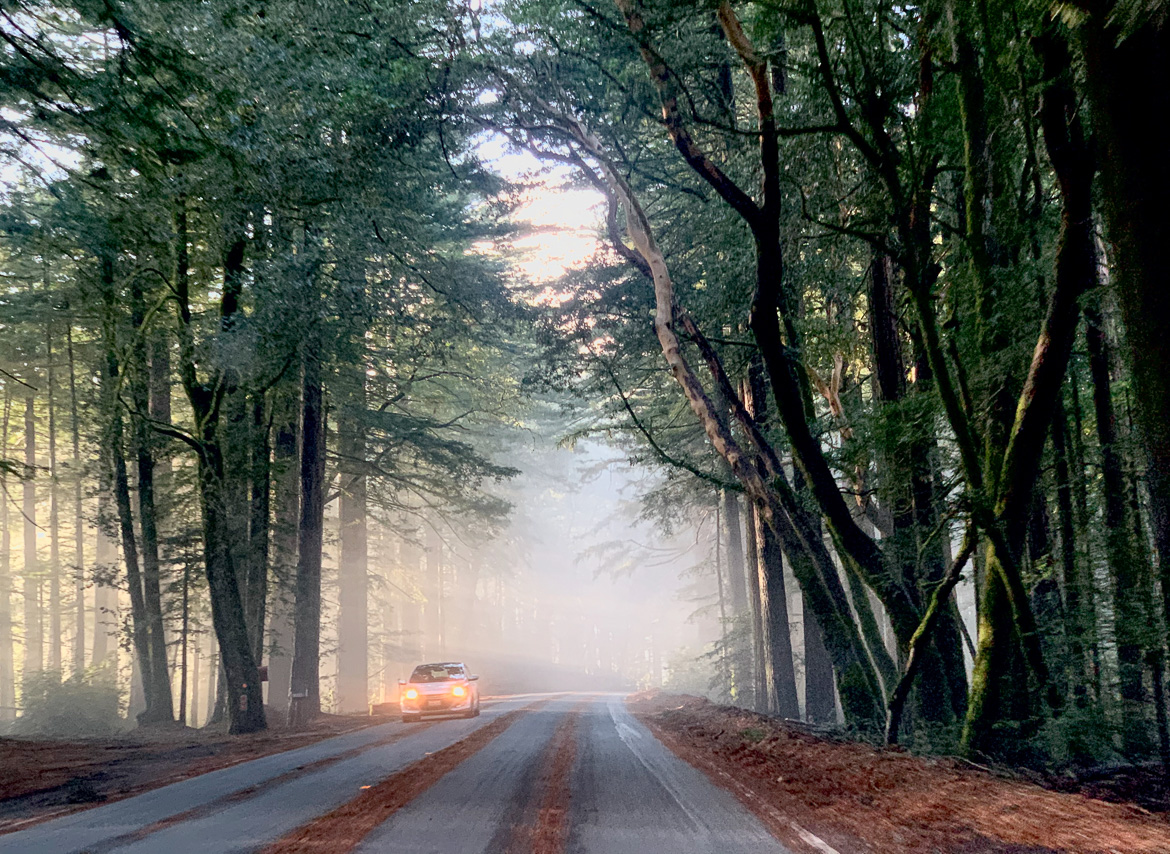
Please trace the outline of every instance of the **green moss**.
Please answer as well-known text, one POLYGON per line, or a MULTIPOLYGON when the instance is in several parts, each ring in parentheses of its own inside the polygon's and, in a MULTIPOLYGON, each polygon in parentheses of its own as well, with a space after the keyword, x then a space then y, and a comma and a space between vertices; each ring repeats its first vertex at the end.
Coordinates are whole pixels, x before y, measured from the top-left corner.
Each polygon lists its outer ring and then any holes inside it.
POLYGON ((765 730, 760 728, 750 727, 740 731, 740 736, 746 741, 753 744, 757 744, 763 740, 767 734, 765 730))

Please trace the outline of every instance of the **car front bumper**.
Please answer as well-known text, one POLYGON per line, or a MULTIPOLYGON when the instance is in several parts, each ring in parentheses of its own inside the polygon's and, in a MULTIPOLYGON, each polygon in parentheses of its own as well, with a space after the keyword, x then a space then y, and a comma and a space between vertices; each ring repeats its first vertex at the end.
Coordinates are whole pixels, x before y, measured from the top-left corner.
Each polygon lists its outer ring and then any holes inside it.
POLYGON ((421 695, 415 699, 409 699, 403 698, 400 703, 400 707, 403 714, 446 714, 469 710, 473 708, 474 698, 470 693, 464 697, 456 697, 449 695, 421 695))

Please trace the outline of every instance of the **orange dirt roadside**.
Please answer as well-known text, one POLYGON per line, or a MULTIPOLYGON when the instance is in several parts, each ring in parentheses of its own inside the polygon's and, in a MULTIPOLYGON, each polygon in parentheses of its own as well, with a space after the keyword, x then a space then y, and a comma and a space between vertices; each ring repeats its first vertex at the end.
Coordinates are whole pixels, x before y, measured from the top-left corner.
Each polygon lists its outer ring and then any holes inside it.
POLYGON ((1170 820, 1132 805, 1109 803, 1080 794, 1055 792, 1031 783, 1003 778, 949 759, 929 759, 861 744, 824 739, 789 724, 736 708, 719 706, 696 697, 650 693, 630 697, 629 708, 675 753, 707 774, 716 783, 729 789, 794 851, 818 850, 801 835, 811 833, 839 851, 974 854, 1165 854, 1170 851, 1170 820))
POLYGON ((187 778, 307 744, 384 721, 371 717, 324 715, 305 730, 291 731, 276 726, 265 732, 242 736, 229 736, 223 732, 183 729, 139 730, 120 737, 71 741, 0 738, 0 833, 23 828, 36 821, 150 790, 187 778))

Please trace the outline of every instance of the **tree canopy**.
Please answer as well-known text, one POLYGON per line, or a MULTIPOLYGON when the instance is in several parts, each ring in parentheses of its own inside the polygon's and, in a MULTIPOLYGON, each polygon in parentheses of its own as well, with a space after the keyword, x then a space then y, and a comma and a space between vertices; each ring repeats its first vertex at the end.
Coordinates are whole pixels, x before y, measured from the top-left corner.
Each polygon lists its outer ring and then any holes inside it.
POLYGON ((529 466, 517 436, 534 424, 568 442, 604 441, 656 476, 641 497, 642 515, 665 531, 700 530, 712 557, 699 586, 719 615, 703 661, 712 695, 777 715, 837 722, 888 741, 1023 764, 1170 756, 1164 665, 1170 619, 1170 404, 1162 243, 1170 234, 1165 135, 1151 118, 1165 113, 1170 41, 1164 4, 1105 0, 1066 3, 849 0, 675 3, 657 0, 458 2, 18 2, 0 11, 3 314, 4 476, 10 505, 21 488, 24 541, 15 549, 16 512, 0 518, 0 707, 15 707, 21 674, 83 671, 109 653, 99 615, 125 607, 144 724, 175 719, 173 641, 209 619, 222 669, 215 714, 240 733, 266 726, 260 667, 268 663, 268 705, 301 722, 321 711, 322 631, 339 645, 336 708, 364 708, 371 692, 371 577, 387 587, 384 647, 402 658, 454 635, 443 596, 472 626, 490 598, 485 564, 508 561, 509 480, 529 466), (597 255, 553 282, 528 282, 508 249, 524 187, 484 156, 489 141, 538 161, 601 199, 597 255), (330 579, 327 507, 337 507, 336 612, 330 579), (371 553, 393 551, 395 572, 371 574, 371 553), (52 531, 47 559, 35 540, 40 517, 52 531))

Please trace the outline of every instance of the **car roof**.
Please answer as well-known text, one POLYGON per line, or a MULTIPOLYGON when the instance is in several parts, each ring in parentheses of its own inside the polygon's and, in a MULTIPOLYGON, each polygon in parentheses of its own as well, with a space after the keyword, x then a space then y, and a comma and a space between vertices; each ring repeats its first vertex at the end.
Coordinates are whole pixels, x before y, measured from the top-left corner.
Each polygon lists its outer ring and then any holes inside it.
POLYGON ((458 667, 465 668, 465 665, 461 662, 435 662, 431 663, 425 663, 417 665, 415 669, 431 667, 442 667, 446 668, 453 667, 458 667))

